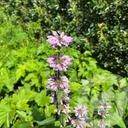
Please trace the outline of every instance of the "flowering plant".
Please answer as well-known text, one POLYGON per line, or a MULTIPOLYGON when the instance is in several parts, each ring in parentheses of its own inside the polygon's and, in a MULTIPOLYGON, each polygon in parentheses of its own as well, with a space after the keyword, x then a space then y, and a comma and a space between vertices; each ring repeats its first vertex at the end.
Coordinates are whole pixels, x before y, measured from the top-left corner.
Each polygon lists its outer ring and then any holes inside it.
POLYGON ((70 65, 71 64, 70 60, 71 62, 71 58, 69 56, 63 55, 53 55, 55 56, 51 56, 51 57, 47 59, 47 62, 51 65, 49 66, 55 70, 64 71, 68 70, 67 69, 69 64, 70 65))
MULTIPOLYGON (((52 32, 53 35, 48 36, 48 37, 47 41, 49 42, 52 48, 57 48, 57 54, 53 55, 52 55, 48 58, 47 59, 48 64, 49 62, 49 67, 55 70, 55 74, 52 74, 49 76, 47 84, 48 84, 47 89, 49 89, 51 92, 50 96, 51 100, 51 103, 56 105, 56 110, 55 108, 56 116, 56 120, 59 120, 61 124, 60 127, 63 128, 65 128, 67 124, 68 125, 74 128, 84 128, 86 127, 85 116, 87 115, 88 111, 86 107, 79 104, 76 108, 75 106, 73 112, 71 112, 69 104, 69 100, 70 100, 69 96, 68 96, 70 92, 69 87, 68 88, 69 81, 67 77, 62 75, 62 70, 63 72, 67 71, 68 67, 71 63, 71 59, 69 56, 63 55, 59 52, 59 51, 63 45, 64 46, 68 47, 69 44, 72 40, 72 38, 68 36, 64 35, 64 32, 60 33, 60 35, 55 31, 52 32), (65 119, 60 119, 63 117, 65 119)), ((100 121, 99 119, 98 126, 101 127, 105 127, 107 126, 104 121, 104 117, 105 118, 110 115, 106 112, 110 107, 105 102, 101 102, 101 106, 99 110, 98 109, 98 113, 101 117, 100 121)))
POLYGON ((65 35, 64 36, 64 32, 61 33, 59 37, 58 33, 56 31, 52 31, 52 33, 53 35, 48 36, 47 42, 48 41, 50 43, 51 47, 56 48, 54 47, 60 46, 58 47, 64 46, 68 47, 69 44, 72 40, 72 38, 65 35))
POLYGON ((53 49, 54 48, 56 47, 58 50, 57 54, 53 55, 47 59, 47 62, 50 64, 50 68, 52 68, 57 72, 54 74, 50 75, 50 77, 48 79, 48 84, 47 88, 51 90, 52 91, 51 96, 51 103, 55 104, 56 105, 56 109, 55 111, 57 115, 57 120, 59 115, 60 117, 63 114, 65 114, 65 121, 60 121, 61 123, 61 127, 63 127, 67 124, 64 124, 69 121, 69 113, 70 113, 68 101, 69 101, 68 93, 69 95, 70 91, 68 88, 68 85, 69 81, 67 77, 62 75, 60 72, 61 71, 67 71, 68 65, 72 64, 71 63, 71 58, 68 56, 60 54, 59 50, 61 46, 66 46, 67 48, 69 44, 72 40, 72 38, 65 35, 64 36, 64 32, 61 33, 59 37, 58 33, 55 31, 52 32, 53 36, 48 36, 47 42, 48 41, 53 49))
POLYGON ((101 102, 100 105, 101 103, 100 109, 98 111, 98 115, 102 116, 101 117, 101 119, 99 119, 98 124, 99 127, 101 128, 105 128, 107 125, 104 120, 104 118, 108 117, 109 116, 108 111, 111 107, 112 106, 110 106, 105 102, 101 102))

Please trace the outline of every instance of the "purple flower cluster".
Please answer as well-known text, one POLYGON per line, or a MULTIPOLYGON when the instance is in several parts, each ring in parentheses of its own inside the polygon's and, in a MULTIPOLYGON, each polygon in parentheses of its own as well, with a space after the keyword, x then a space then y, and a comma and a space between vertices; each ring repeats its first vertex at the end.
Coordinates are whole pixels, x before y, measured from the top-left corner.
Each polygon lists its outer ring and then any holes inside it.
POLYGON ((52 32, 53 36, 48 36, 48 38, 47 40, 50 44, 52 48, 53 48, 57 47, 58 49, 57 54, 48 58, 47 61, 50 65, 50 67, 54 69, 56 72, 56 74, 52 75, 48 78, 48 84, 47 88, 51 90, 51 103, 55 104, 56 105, 56 109, 55 112, 59 115, 63 114, 62 113, 66 115, 66 117, 65 121, 67 122, 69 119, 70 118, 69 113, 70 113, 68 101, 69 101, 68 93, 69 95, 70 91, 68 88, 68 85, 69 81, 67 77, 60 74, 60 71, 66 71, 68 67, 71 63, 71 59, 70 57, 65 55, 61 55, 59 52, 59 48, 58 47, 64 46, 68 47, 69 44, 72 40, 72 38, 65 35, 63 31, 59 36, 58 33, 55 31, 52 32))
POLYGON ((62 71, 66 71, 68 67, 69 64, 70 66, 71 62, 70 63, 71 59, 69 56, 63 55, 57 55, 59 56, 56 55, 54 56, 53 56, 47 59, 47 62, 51 65, 49 66, 55 70, 62 71))
POLYGON ((60 89, 68 88, 68 85, 69 81, 67 77, 65 76, 59 76, 59 80, 58 77, 55 75, 51 75, 48 80, 48 84, 47 88, 51 89, 52 91, 56 91, 60 89))
POLYGON ((83 105, 78 105, 78 107, 75 107, 74 111, 75 115, 75 118, 73 119, 71 119, 71 123, 74 128, 85 128, 86 124, 84 117, 88 112, 87 108, 82 106, 83 105))
POLYGON ((48 80, 48 84, 47 88, 51 90, 52 91, 51 98, 51 103, 57 104, 55 103, 57 103, 56 99, 57 101, 55 93, 57 90, 62 90, 61 98, 59 102, 58 100, 59 104, 64 105, 68 103, 69 99, 68 95, 70 92, 70 90, 68 90, 68 85, 69 81, 67 77, 65 76, 60 75, 58 79, 58 76, 54 75, 51 75, 48 80))
POLYGON ((70 112, 68 104, 69 99, 68 95, 70 92, 70 90, 68 88, 68 82, 69 82, 67 78, 65 76, 61 76, 59 79, 55 79, 55 77, 52 78, 51 76, 49 80, 48 79, 48 84, 50 84, 46 87, 52 90, 51 101, 51 103, 53 103, 57 105, 58 103, 58 106, 56 110, 54 111, 57 112, 58 115, 60 115, 60 113, 64 113, 68 115, 69 111, 70 112), (61 96, 59 100, 58 99, 56 95, 57 94, 57 90, 61 91, 61 96))
POLYGON ((71 121, 73 128, 85 128, 86 126, 86 122, 85 124, 84 118, 79 119, 78 117, 78 119, 74 119, 71 121))
POLYGON ((60 33, 60 35, 57 35, 59 34, 55 31, 52 31, 53 37, 52 35, 48 36, 47 42, 49 42, 52 48, 53 47, 54 48, 58 46, 60 47, 64 45, 64 46, 68 47, 69 44, 72 40, 72 38, 68 36, 64 35, 64 32, 60 33))
MULTIPOLYGON (((47 40, 50 44, 52 48, 53 48, 57 47, 58 49, 57 54, 48 58, 47 61, 50 65, 50 67, 54 69, 56 72, 56 74, 52 75, 48 78, 48 84, 47 88, 51 90, 51 96, 50 94, 51 99, 51 103, 55 104, 56 106, 56 110, 54 111, 58 114, 57 115, 65 114, 66 116, 64 124, 65 123, 70 122, 73 127, 76 128, 85 128, 86 123, 84 117, 87 113, 88 111, 85 106, 84 108, 82 105, 77 105, 79 106, 74 108, 74 113, 75 117, 72 118, 69 116, 70 112, 69 105, 68 103, 69 99, 68 94, 69 96, 70 90, 68 89, 68 85, 69 81, 67 77, 60 74, 60 71, 66 71, 68 67, 71 63, 71 59, 70 57, 65 55, 61 55, 58 51, 59 51, 59 47, 64 46, 68 47, 69 44, 72 40, 72 38, 65 35, 63 31, 59 36, 57 32, 54 31, 52 32, 53 36, 48 36, 48 38, 47 40)), ((62 128, 63 128, 63 125, 61 125, 62 128)), ((63 122, 61 123, 63 124, 63 122)))
POLYGON ((105 102, 101 102, 101 105, 99 110, 98 111, 98 115, 102 116, 101 117, 101 118, 98 122, 98 126, 102 128, 104 128, 108 125, 104 122, 104 118, 105 118, 109 116, 108 111, 111 107, 112 106, 110 106, 105 102))
POLYGON ((104 121, 104 119, 100 119, 98 122, 98 126, 101 128, 105 128, 107 125, 104 121))
POLYGON ((57 109, 54 111, 58 113, 59 116, 61 112, 62 113, 63 113, 67 115, 70 113, 69 107, 68 103, 67 105, 58 105, 58 109, 57 109))

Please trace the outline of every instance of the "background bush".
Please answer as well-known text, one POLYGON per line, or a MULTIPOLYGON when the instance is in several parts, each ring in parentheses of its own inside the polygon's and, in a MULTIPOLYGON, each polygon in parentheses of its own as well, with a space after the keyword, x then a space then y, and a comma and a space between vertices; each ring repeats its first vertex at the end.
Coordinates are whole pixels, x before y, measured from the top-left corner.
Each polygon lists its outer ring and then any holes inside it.
POLYGON ((13 20, 13 24, 22 26, 23 30, 28 33, 31 39, 36 40, 40 43, 45 40, 46 36, 50 33, 51 30, 64 31, 69 34, 74 38, 74 42, 71 46, 80 50, 81 54, 86 50, 90 50, 93 57, 100 63, 98 63, 101 67, 109 70, 116 74, 119 74, 123 76, 127 76, 128 67, 127 63, 128 59, 128 28, 127 24, 128 20, 127 16, 128 14, 128 0, 90 0, 50 0, 46 1, 46 0, 6 0, 2 0, 0 5, 4 7, 3 9, 6 15, 10 16, 13 20))

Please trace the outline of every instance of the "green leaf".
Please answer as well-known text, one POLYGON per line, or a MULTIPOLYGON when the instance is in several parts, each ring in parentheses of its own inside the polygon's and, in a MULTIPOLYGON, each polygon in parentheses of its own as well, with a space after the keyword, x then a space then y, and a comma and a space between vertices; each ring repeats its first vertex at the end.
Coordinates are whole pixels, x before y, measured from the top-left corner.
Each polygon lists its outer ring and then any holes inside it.
POLYGON ((50 117, 42 121, 35 121, 39 124, 37 125, 48 125, 55 122, 55 121, 54 117, 50 117))
POLYGON ((86 56, 91 56, 91 52, 89 51, 85 51, 84 54, 86 56))
POLYGON ((57 93, 57 99, 59 103, 61 99, 62 99, 63 95, 64 94, 62 90, 58 90, 57 93))
POLYGON ((67 114, 61 113, 60 116, 60 123, 63 124, 61 125, 65 127, 66 126, 66 122, 65 121, 67 116, 65 115, 67 114))
POLYGON ((55 105, 48 105, 50 106, 47 105, 45 109, 45 113, 46 117, 50 117, 52 113, 56 113, 53 111, 55 111, 56 107, 55 105))
POLYGON ((102 92, 102 100, 107 102, 108 101, 114 101, 115 99, 115 93, 111 90, 113 89, 110 89, 104 92, 102 92))
POLYGON ((19 100, 23 100, 30 101, 34 100, 36 95, 36 92, 33 91, 28 89, 28 90, 24 88, 20 89, 22 90, 19 90, 18 94, 13 94, 13 102, 18 102, 19 100))
POLYGON ((123 117, 124 113, 125 113, 128 102, 128 97, 127 92, 123 91, 124 92, 118 93, 116 95, 116 103, 117 107, 120 117, 123 117))
POLYGON ((25 120, 25 119, 27 115, 26 116, 27 113, 23 111, 16 110, 16 112, 18 116, 19 117, 24 120, 25 120))
POLYGON ((40 86, 40 84, 38 76, 36 73, 30 73, 25 77, 24 81, 28 81, 26 82, 30 81, 31 86, 34 85, 38 87, 40 86))
POLYGON ((19 100, 16 104, 16 108, 19 110, 28 110, 29 109, 29 105, 27 104, 28 100, 19 100))
POLYGON ((22 88, 24 89, 19 90, 18 94, 13 94, 12 101, 14 103, 15 103, 18 110, 28 110, 29 109, 29 105, 26 103, 29 101, 31 101, 35 99, 36 93, 36 92, 29 90, 22 88))
POLYGON ((70 90, 73 91, 78 91, 80 88, 81 86, 82 85, 76 82, 70 82, 69 87, 70 90))
POLYGON ((55 121, 55 126, 60 126, 61 125, 60 121, 55 121))
POLYGON ((88 80, 82 79, 81 82, 84 87, 86 85, 90 82, 88 80))
POLYGON ((11 125, 13 118, 14 120, 15 113, 16 113, 14 109, 12 109, 10 105, 5 102, 7 101, 3 100, 2 100, 0 104, 0 127, 4 124, 6 126, 8 127, 6 128, 10 128, 10 123, 11 125))
POLYGON ((120 83, 120 88, 124 87, 128 85, 128 83, 126 79, 127 78, 124 78, 119 81, 120 83))
POLYGON ((16 80, 18 81, 20 78, 25 76, 25 72, 26 66, 24 65, 19 65, 17 70, 16 71, 16 80))
POLYGON ((22 121, 17 121, 12 128, 32 128, 32 126, 30 122, 22 121))
POLYGON ((35 100, 38 105, 43 107, 44 106, 48 105, 50 102, 51 101, 49 96, 46 96, 47 93, 46 90, 42 90, 41 92, 36 95, 35 100))
POLYGON ((10 90, 8 91, 12 91, 14 86, 15 81, 15 77, 13 77, 13 73, 12 75, 10 71, 8 68, 2 68, 0 71, 0 85, 5 86, 10 90))
POLYGON ((112 126, 117 125, 121 127, 119 128, 126 128, 125 124, 123 120, 117 113, 115 113, 111 114, 106 120, 106 124, 107 122, 108 126, 112 126))
POLYGON ((26 66, 26 70, 30 72, 34 71, 38 71, 40 67, 37 63, 38 62, 29 61, 24 64, 26 66))

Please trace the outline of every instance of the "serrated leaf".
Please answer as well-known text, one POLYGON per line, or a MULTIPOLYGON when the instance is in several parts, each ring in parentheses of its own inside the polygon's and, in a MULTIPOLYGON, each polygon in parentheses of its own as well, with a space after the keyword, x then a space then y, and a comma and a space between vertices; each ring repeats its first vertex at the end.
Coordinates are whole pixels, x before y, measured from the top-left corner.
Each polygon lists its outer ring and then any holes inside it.
POLYGON ((2 68, 0 71, 0 82, 1 80, 0 84, 3 86, 6 86, 10 92, 11 91, 12 91, 14 86, 15 80, 15 79, 8 68, 2 68))
POLYGON ((124 87, 128 85, 128 83, 126 79, 127 78, 124 78, 119 81, 120 83, 120 88, 124 87))
POLYGON ((81 82, 84 87, 86 85, 90 82, 88 80, 82 79, 81 82))
POLYGON ((26 70, 30 72, 34 71, 38 71, 39 69, 39 64, 38 66, 37 62, 34 62, 30 61, 25 63, 26 69, 26 70))
POLYGON ((0 104, 0 128, 4 123, 6 127, 7 126, 9 128, 10 127, 10 123, 12 123, 13 118, 14 120, 15 113, 16 113, 14 109, 11 108, 9 104, 6 103, 6 101, 2 100, 0 104))
POLYGON ((18 102, 20 100, 24 100, 31 101, 35 99, 36 94, 37 93, 31 90, 29 90, 22 88, 24 89, 22 89, 17 93, 19 94, 14 94, 13 97, 13 102, 18 102))
POLYGON ((19 110, 26 110, 26 112, 29 108, 29 105, 27 104, 28 100, 19 100, 16 104, 16 108, 19 110))
POLYGON ((38 77, 36 73, 30 73, 25 77, 24 81, 30 81, 31 86, 34 85, 38 87, 40 86, 39 78, 38 77))
POLYGON ((50 106, 46 106, 45 111, 45 115, 48 117, 50 117, 52 113, 54 113, 55 108, 56 110, 56 106, 54 105, 48 105, 50 106))
POLYGON ((22 119, 24 120, 26 118, 27 114, 26 112, 22 111, 16 110, 17 115, 22 119))
POLYGON ((24 65, 19 65, 17 70, 16 71, 16 80, 18 81, 20 78, 25 76, 25 72, 26 66, 24 65))
POLYGON ((69 87, 70 90, 73 91, 78 91, 80 88, 81 86, 82 85, 76 82, 70 82, 69 87))
POLYGON ((35 99, 36 93, 36 92, 30 90, 24 89, 20 89, 22 90, 19 90, 18 94, 13 94, 12 101, 14 103, 15 103, 18 110, 28 110, 29 109, 29 105, 26 103, 29 101, 31 101, 35 99))
POLYGON ((35 100, 38 105, 43 107, 44 106, 48 105, 50 102, 51 101, 49 96, 46 96, 47 93, 46 90, 42 90, 41 92, 36 95, 35 100))

